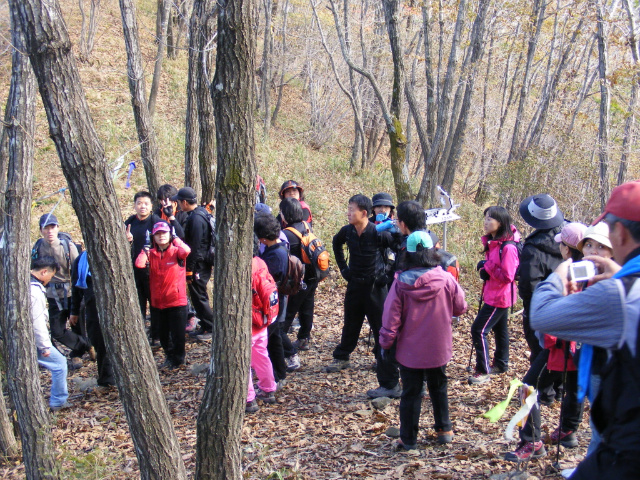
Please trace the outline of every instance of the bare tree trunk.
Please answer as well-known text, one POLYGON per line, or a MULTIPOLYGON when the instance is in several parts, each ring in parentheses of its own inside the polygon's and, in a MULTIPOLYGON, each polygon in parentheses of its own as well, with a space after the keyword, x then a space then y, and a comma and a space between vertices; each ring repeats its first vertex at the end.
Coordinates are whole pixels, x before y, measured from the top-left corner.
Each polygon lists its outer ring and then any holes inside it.
POLYGON ((197 76, 198 121, 199 129, 199 164, 202 189, 202 203, 208 203, 215 198, 216 167, 215 150, 216 146, 214 109, 211 93, 211 85, 213 61, 213 47, 216 37, 216 17, 218 13, 217 1, 213 0, 196 0, 194 7, 194 14, 198 14, 200 27, 197 42, 199 53, 197 76))
POLYGON ((521 125, 524 118, 524 110, 528 98, 529 82, 536 49, 541 30, 547 4, 546 0, 534 0, 532 7, 532 12, 531 17, 533 26, 529 38, 527 53, 527 57, 520 95, 519 103, 515 119, 512 140, 507 162, 510 162, 520 158, 521 130, 521 125))
MULTIPOLYGON (((435 117, 436 107, 435 96, 436 96, 431 55, 431 9, 431 0, 426 0, 422 8, 423 23, 424 47, 424 57, 427 94, 426 136, 430 144, 433 140, 435 128, 435 117)), ((423 154, 426 158, 428 151, 423 149, 423 154)))
POLYGON ((218 0, 218 47, 215 74, 211 89, 215 113, 218 163, 216 185, 216 214, 218 247, 214 269, 215 292, 213 301, 214 323, 211 362, 197 424, 196 479, 210 479, 241 480, 242 475, 240 446, 250 362, 251 302, 251 276, 250 261, 253 243, 253 211, 256 168, 254 154, 254 136, 253 113, 254 106, 255 38, 252 29, 254 18, 254 6, 250 0, 218 0))
MULTIPOLYGON (((285 76, 285 69, 287 49, 287 44, 286 40, 287 34, 287 25, 289 4, 289 0, 285 0, 285 4, 282 11, 283 15, 283 24, 281 33, 282 39, 280 57, 279 76, 279 80, 277 88, 278 94, 271 120, 271 124, 276 124, 277 119, 281 104, 285 84, 284 80, 285 76)), ((274 10, 277 6, 277 2, 274 2, 274 10)))
MULTIPOLYGON (((145 335, 133 282, 133 271, 117 198, 102 146, 96 133, 83 90, 81 81, 59 5, 54 1, 43 3, 37 0, 10 0, 11 9, 19 15, 26 39, 26 48, 37 78, 50 129, 72 197, 72 201, 87 247, 94 282, 98 285, 96 296, 100 322, 109 354, 112 358, 121 399, 129 425, 142 479, 186 479, 186 473, 171 418, 161 387, 155 363, 145 335)), ((28 238, 28 232, 23 232, 24 238, 28 238)))
POLYGON ((624 6, 627 14, 629 29, 629 45, 636 70, 633 76, 631 94, 629 102, 629 106, 625 122, 623 136, 622 153, 617 178, 617 185, 624 184, 628 165, 628 158, 631 153, 631 147, 633 143, 633 137, 635 121, 635 110, 638 103, 638 89, 640 81, 640 75, 638 72, 638 66, 640 62, 640 55, 638 51, 638 43, 635 34, 636 24, 634 14, 630 5, 629 0, 623 0, 624 6))
POLYGON ((100 2, 102 0, 90 0, 90 11, 88 21, 84 6, 85 0, 78 0, 80 10, 82 18, 82 22, 79 46, 81 61, 87 61, 91 54, 94 46, 95 36, 97 32, 99 14, 100 2))
POLYGON ((198 198, 201 198, 202 189, 200 176, 199 159, 199 146, 200 142, 199 135, 198 98, 198 65, 200 57, 200 51, 198 47, 198 38, 200 30, 200 19, 197 13, 197 8, 198 0, 195 0, 194 7, 190 22, 190 37, 188 53, 187 103, 186 108, 185 133, 185 176, 184 185, 193 188, 196 192, 198 198))
MULTIPOLYGON (((3 205, 3 235, 1 244, 2 260, 0 271, 2 282, 0 308, 0 319, 4 341, 3 356, 6 362, 9 392, 17 411, 26 479, 55 479, 60 477, 52 442, 51 428, 43 396, 37 359, 35 340, 30 312, 30 288, 29 283, 30 261, 30 235, 32 172, 34 150, 36 83, 28 57, 23 53, 25 49, 23 31, 18 18, 16 5, 12 5, 11 15, 13 44, 11 85, 4 120, 3 140, 1 145, 0 156, 7 167, 6 187, 3 205)), ((13 451, 18 450, 13 438, 13 451)))
POLYGON ((151 115, 148 109, 142 57, 140 48, 135 7, 133 0, 119 0, 122 20, 125 44, 127 55, 127 72, 131 99, 138 137, 141 147, 141 155, 145 171, 148 187, 152 195, 156 193, 161 183, 157 143, 151 115))
POLYGON ((609 195, 610 185, 609 187, 608 166, 609 114, 610 99, 607 75, 608 63, 607 38, 606 27, 604 17, 603 7, 599 0, 592 1, 596 11, 596 31, 598 47, 598 68, 600 83, 599 126, 598 133, 598 146, 599 166, 600 194, 601 210, 604 211, 609 195))
POLYGON ((263 0, 263 4, 265 13, 265 24, 263 44, 263 52, 261 70, 262 75, 261 92, 261 103, 263 111, 263 136, 268 137, 271 125, 271 96, 272 66, 273 37, 272 34, 272 9, 273 5, 271 0, 263 0))
POLYGON ((162 66, 165 54, 167 39, 167 32, 169 16, 171 8, 171 0, 163 0, 158 2, 158 10, 157 15, 161 20, 161 27, 160 34, 157 40, 158 45, 152 82, 151 89, 149 94, 148 105, 149 114, 152 120, 153 119, 162 70, 162 66))

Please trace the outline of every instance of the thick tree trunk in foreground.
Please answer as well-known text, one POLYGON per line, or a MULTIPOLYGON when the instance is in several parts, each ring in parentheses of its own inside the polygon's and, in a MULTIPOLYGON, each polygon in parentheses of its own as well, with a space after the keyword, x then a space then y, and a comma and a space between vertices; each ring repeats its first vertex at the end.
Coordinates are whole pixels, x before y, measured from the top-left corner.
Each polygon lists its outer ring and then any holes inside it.
MULTIPOLYGON (((102 147, 95 131, 59 5, 54 0, 43 4, 37 0, 10 0, 12 11, 18 13, 26 38, 26 48, 35 72, 50 128, 50 134, 55 143, 61 161, 63 172, 71 191, 73 203, 87 247, 94 282, 101 287, 96 289, 97 305, 108 351, 113 360, 120 396, 129 425, 143 479, 186 479, 186 473, 168 408, 161 389, 156 366, 145 336, 133 282, 133 273, 118 202, 102 147)), ((24 232, 24 238, 28 238, 28 232, 24 232)))
MULTIPOLYGON (((24 49, 22 30, 14 14, 12 18, 13 29, 12 40, 13 46, 11 86, 4 119, 5 125, 0 155, 7 164, 7 177, 3 220, 4 228, 1 253, 2 263, 0 267, 2 297, 0 301, 0 319, 4 341, 3 355, 6 361, 9 392, 17 412, 22 443, 23 462, 27 479, 54 479, 58 477, 47 406, 43 398, 32 322, 30 315, 30 236, 32 168, 34 150, 36 82, 28 57, 22 53, 24 49)), ((7 417, 3 401, 2 416, 7 417)), ((18 449, 13 438, 14 453, 18 449)))
POLYGON ((127 72, 133 110, 139 141, 141 145, 141 156, 150 193, 154 198, 160 183, 160 174, 158 150, 152 119, 147 102, 146 90, 142 57, 140 48, 135 6, 132 0, 119 0, 127 57, 127 72))
MULTIPOLYGON (((12 421, 9 417, 5 400, 4 395, 0 395, 0 454, 4 457, 11 458, 17 456, 19 452, 19 447, 14 433, 12 421)), ((4 288, 0 285, 0 293, 4 288)), ((0 294, 0 298, 4 298, 3 294, 0 294)), ((0 273, 2 273, 2 267, 0 267, 0 273)), ((2 377, 0 374, 0 382, 2 381, 2 377)), ((0 310, 0 314, 5 315, 0 310)))
POLYGON ((240 443, 246 396, 250 360, 251 276, 250 262, 253 240, 253 212, 255 175, 253 110, 254 106, 254 76, 255 42, 252 30, 254 6, 250 0, 218 0, 218 47, 215 73, 211 90, 214 102, 218 162, 216 184, 218 241, 214 278, 216 286, 213 305, 214 320, 211 363, 197 424, 197 479, 211 479, 240 480, 242 476, 240 443))

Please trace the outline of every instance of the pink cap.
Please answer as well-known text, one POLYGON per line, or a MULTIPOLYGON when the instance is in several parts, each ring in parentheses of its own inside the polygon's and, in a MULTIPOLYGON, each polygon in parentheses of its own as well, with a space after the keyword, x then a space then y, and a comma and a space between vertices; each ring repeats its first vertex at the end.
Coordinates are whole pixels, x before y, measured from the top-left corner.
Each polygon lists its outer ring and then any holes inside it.
POLYGON ((172 231, 168 223, 164 222, 157 222, 154 226, 152 231, 152 235, 154 235, 159 232, 168 232, 172 231))
POLYGON ((555 241, 560 244, 561 242, 570 247, 577 249, 577 245, 582 241, 587 226, 583 224, 576 222, 572 222, 565 225, 562 229, 560 233, 555 236, 555 241))

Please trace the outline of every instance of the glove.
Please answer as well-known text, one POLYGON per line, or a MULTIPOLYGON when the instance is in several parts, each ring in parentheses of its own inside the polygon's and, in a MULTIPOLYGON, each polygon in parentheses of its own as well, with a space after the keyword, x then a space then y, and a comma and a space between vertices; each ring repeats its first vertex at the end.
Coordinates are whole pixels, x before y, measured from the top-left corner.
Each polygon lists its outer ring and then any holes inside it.
POLYGON ((167 218, 174 216, 174 210, 172 205, 168 205, 164 207, 163 207, 162 211, 167 218))
POLYGON ((388 231, 392 233, 398 232, 398 229, 393 220, 389 219, 388 219, 383 222, 378 224, 375 226, 377 231, 377 232, 381 232, 388 231))
POLYGON ((482 260, 480 261, 479 261, 476 267, 476 270, 479 271, 484 268, 484 266, 486 262, 486 260, 482 260))
POLYGON ((477 267, 476 267, 480 277, 483 281, 487 281, 490 279, 490 275, 488 273, 484 268, 484 266, 486 262, 486 260, 481 260, 483 261, 478 262, 477 267))
POLYGON ((348 267, 344 268, 346 269, 341 270, 341 274, 344 279, 348 281, 351 279, 350 268, 348 267))
POLYGON ((387 220, 388 219, 388 215, 384 213, 379 213, 378 215, 377 213, 375 220, 376 222, 381 223, 387 220))

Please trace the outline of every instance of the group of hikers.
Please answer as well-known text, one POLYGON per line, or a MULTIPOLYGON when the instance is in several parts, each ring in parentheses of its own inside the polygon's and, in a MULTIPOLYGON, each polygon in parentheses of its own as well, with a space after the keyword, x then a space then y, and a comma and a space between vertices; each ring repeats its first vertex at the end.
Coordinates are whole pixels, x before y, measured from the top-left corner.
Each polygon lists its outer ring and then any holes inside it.
MULTIPOLYGON (((640 310, 640 224, 640 182, 629 182, 614 189, 603 213, 589 226, 566 220, 553 197, 543 193, 522 200, 518 213, 534 231, 523 240, 506 209, 498 205, 485 209, 478 273, 483 282, 481 305, 469 333, 476 360, 468 384, 481 385, 509 369, 509 312, 519 295, 523 302, 523 329, 530 353, 523 389, 537 388, 537 400, 521 429, 519 446, 504 459, 519 462, 546 454, 541 432, 541 406, 562 400, 561 422, 546 441, 576 448, 585 395, 591 402, 592 437, 587 457, 570 478, 637 478, 640 442, 640 396, 638 319, 640 310), (594 273, 588 278, 577 278, 571 264, 584 260, 592 262, 594 273), (496 350, 490 355, 487 336, 493 330, 496 350)), ((365 392, 369 398, 400 398, 400 449, 417 449, 422 398, 428 396, 432 404, 437 444, 451 443, 455 435, 449 414, 447 365, 453 355, 452 319, 468 310, 464 292, 459 283, 459 265, 454 255, 441 249, 437 235, 427 229, 424 207, 412 200, 395 205, 390 194, 381 191, 370 198, 359 193, 348 200, 346 225, 333 236, 332 247, 339 272, 347 282, 341 338, 324 370, 329 374, 350 368, 350 357, 357 345, 365 316, 372 332, 378 387, 365 392)), ((255 209, 252 272, 252 320, 251 365, 258 384, 249 372, 246 413, 259 411, 258 401, 274 404, 276 392, 286 384, 287 374, 301 368, 300 353, 312 348, 315 291, 330 269, 325 245, 313 232, 313 216, 300 183, 290 179, 281 186, 277 217, 260 197, 255 209), (294 342, 290 337, 296 316, 300 325, 294 342)), ((166 356, 161 369, 174 369, 185 363, 185 333, 202 342, 211 338, 213 316, 207 292, 215 250, 215 223, 208 206, 198 205, 195 190, 164 185, 157 192, 158 208, 154 213, 151 194, 139 191, 134 197, 135 213, 124 222, 129 241, 141 316, 149 319, 148 337, 151 347, 161 346, 166 356)), ((53 347, 45 324, 48 319, 53 339, 71 350, 71 368, 81 368, 85 352, 98 361, 98 386, 116 385, 98 322, 89 262, 67 235, 61 234, 56 216, 47 213, 40 218, 41 239, 33 246, 31 301, 39 363, 52 371, 51 410, 67 409, 66 359, 53 347), (83 303, 87 339, 77 318, 83 303)))

